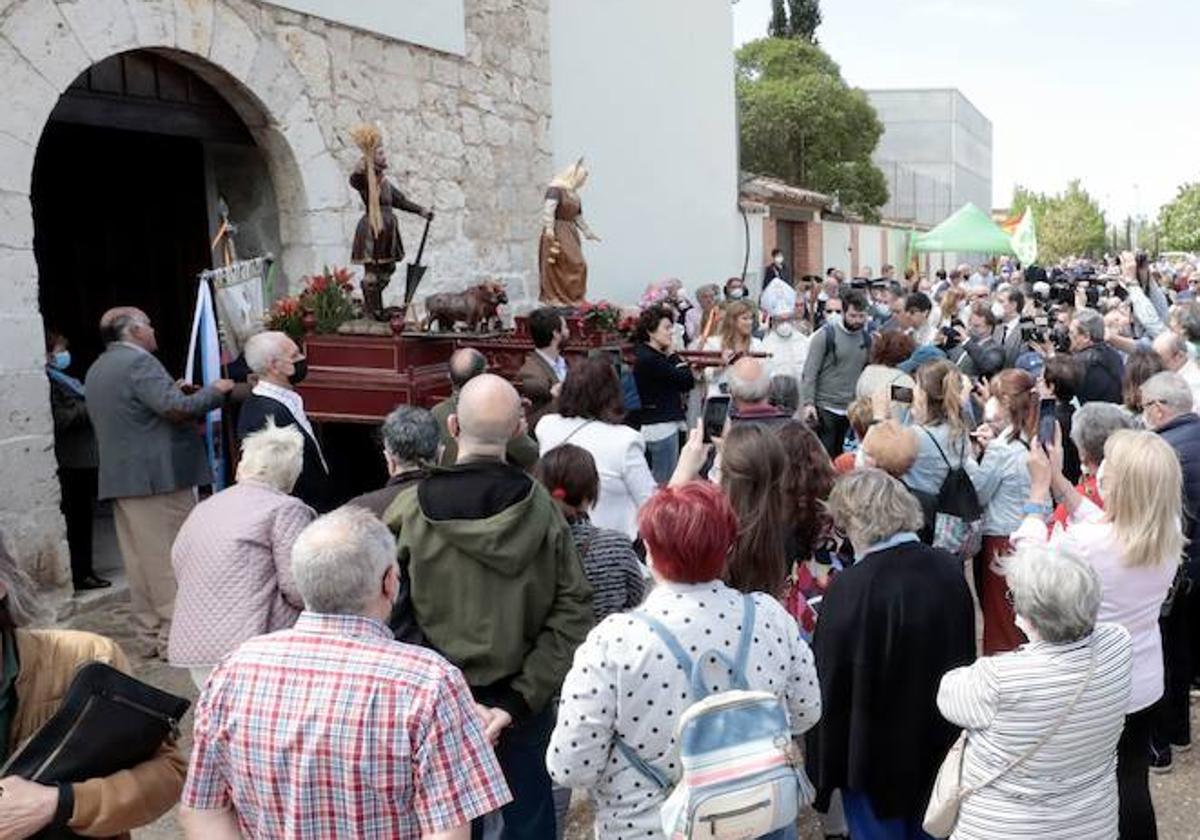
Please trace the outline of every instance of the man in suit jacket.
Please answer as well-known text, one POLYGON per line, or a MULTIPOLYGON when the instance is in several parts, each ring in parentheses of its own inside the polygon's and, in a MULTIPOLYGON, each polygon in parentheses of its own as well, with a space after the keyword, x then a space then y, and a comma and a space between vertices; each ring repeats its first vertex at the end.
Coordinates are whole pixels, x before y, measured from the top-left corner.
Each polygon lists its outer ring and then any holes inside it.
POLYGON ((212 481, 203 441, 194 423, 220 406, 234 386, 225 378, 187 395, 152 354, 157 348, 155 332, 146 313, 129 306, 106 311, 100 321, 100 335, 108 346, 86 375, 87 408, 99 447, 98 498, 114 500, 115 523, 131 595, 131 607, 140 637, 149 645, 149 656, 165 656, 176 589, 170 558, 175 535, 195 503, 195 487, 212 481))
POLYGON ((295 342, 283 332, 265 331, 250 337, 246 342, 244 353, 247 364, 259 378, 250 395, 242 405, 238 419, 237 436, 239 443, 248 434, 264 427, 270 418, 277 427, 295 426, 303 433, 304 450, 302 471, 291 493, 321 514, 332 508, 328 466, 305 411, 302 397, 293 388, 305 378, 307 371, 306 360, 295 342))
POLYGON ((1017 359, 1026 347, 1021 337, 1020 319, 1025 302, 1023 293, 1015 288, 1010 288, 997 293, 993 307, 993 313, 999 322, 993 337, 1004 349, 1004 369, 1015 367, 1017 359))
POLYGON ((531 403, 526 414, 529 431, 536 435, 536 426, 541 417, 556 410, 557 399, 568 370, 566 361, 560 351, 569 334, 568 324, 555 307, 543 307, 532 312, 528 319, 529 332, 535 348, 533 352, 528 354, 519 372, 520 394, 531 403))
MULTIPOLYGON (((449 361, 449 375, 452 386, 452 395, 431 408, 431 413, 438 426, 442 451, 438 462, 442 466, 453 466, 457 461, 458 452, 457 441, 449 432, 448 418, 457 412, 458 394, 466 383, 487 371, 486 359, 481 352, 472 348, 461 348, 452 354, 449 361)), ((538 445, 529 435, 527 430, 523 430, 513 437, 506 448, 506 461, 528 471, 532 469, 539 457, 538 445)))

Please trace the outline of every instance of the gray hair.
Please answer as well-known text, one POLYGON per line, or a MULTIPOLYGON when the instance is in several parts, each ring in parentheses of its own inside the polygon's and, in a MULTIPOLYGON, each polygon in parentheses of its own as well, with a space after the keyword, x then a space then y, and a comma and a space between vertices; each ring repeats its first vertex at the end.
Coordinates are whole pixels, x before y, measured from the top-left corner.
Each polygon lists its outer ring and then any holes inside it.
POLYGON ((1179 311, 1178 321, 1186 340, 1191 343, 1200 343, 1200 302, 1190 301, 1182 305, 1179 311))
POLYGON ((0 603, 0 629, 3 629, 4 619, 8 619, 13 627, 20 627, 49 624, 53 617, 51 611, 38 599, 36 586, 7 549, 4 534, 0 532, 0 584, 3 588, 5 598, 0 603))
POLYGON ((257 374, 263 374, 267 369, 271 362, 281 357, 284 352, 284 343, 291 340, 285 333, 278 331, 263 331, 250 336, 245 343, 243 351, 245 360, 249 368, 257 374))
MULTIPOLYGON (((767 399, 770 388, 770 376, 767 367, 757 360, 752 360, 759 374, 753 378, 744 378, 741 374, 739 367, 741 360, 728 368, 727 376, 728 392, 737 401, 748 403, 758 403, 767 399)), ((740 370, 744 370, 751 365, 742 365, 740 370)))
POLYGON ((410 464, 431 464, 436 458, 438 446, 440 442, 440 431, 436 420, 429 410, 409 405, 400 405, 388 414, 382 425, 381 432, 384 447, 396 460, 410 464))
POLYGON ((695 293, 698 299, 700 294, 707 292, 708 293, 715 297, 719 297, 720 293, 720 289, 718 285, 714 283, 709 283, 698 286, 695 293))
POLYGON ((1159 372, 1144 382, 1141 387, 1141 398, 1143 407, 1150 402, 1159 401, 1174 414, 1182 414, 1192 411, 1194 407, 1194 399, 1192 391, 1186 380, 1175 372, 1159 372))
POLYGON ((238 481, 255 480, 266 484, 284 493, 291 492, 303 468, 304 437, 296 426, 277 427, 273 418, 269 418, 263 428, 248 435, 243 439, 236 477, 238 481))
POLYGON ((827 507, 835 523, 844 530, 858 551, 902 532, 919 530, 924 524, 924 516, 920 505, 901 482, 880 469, 868 468, 853 471, 837 481, 828 499, 827 507))
POLYGON ((1095 570, 1084 561, 1069 539, 1052 549, 1044 546, 1026 546, 1002 561, 1003 570, 1012 596, 1014 611, 1028 621, 1046 642, 1067 643, 1078 641, 1092 633, 1097 619, 1101 598, 1101 583, 1095 570))
POLYGON ((380 591, 381 582, 389 567, 396 565, 396 547, 393 535, 378 517, 364 508, 345 506, 317 518, 301 531, 292 547, 292 572, 307 610, 323 614, 362 615, 369 600, 380 591))
POLYGON ((770 404, 792 415, 798 411, 800 402, 799 389, 799 383, 795 377, 787 374, 778 374, 769 379, 768 400, 770 404))
POLYGON ((1084 462, 1097 466, 1104 458, 1104 447, 1111 434, 1122 429, 1133 429, 1137 427, 1134 417, 1122 407, 1111 403, 1101 402, 1087 402, 1072 415, 1070 436, 1084 462))
POLYGON ((1094 310, 1085 308, 1076 312, 1074 320, 1077 328, 1083 335, 1087 336, 1094 342, 1103 341, 1105 336, 1105 326, 1103 316, 1094 310))

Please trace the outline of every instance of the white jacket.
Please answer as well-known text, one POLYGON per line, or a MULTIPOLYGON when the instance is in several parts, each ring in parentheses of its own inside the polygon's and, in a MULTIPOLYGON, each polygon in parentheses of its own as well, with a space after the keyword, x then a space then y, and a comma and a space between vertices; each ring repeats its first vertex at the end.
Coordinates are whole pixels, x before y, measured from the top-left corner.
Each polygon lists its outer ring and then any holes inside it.
POLYGON ((599 497, 590 515, 591 522, 597 527, 615 530, 625 534, 632 540, 637 538, 637 514, 657 488, 645 457, 645 443, 639 432, 627 426, 575 417, 565 418, 555 412, 541 418, 535 430, 541 456, 562 443, 570 443, 588 451, 593 457, 600 480, 599 497))

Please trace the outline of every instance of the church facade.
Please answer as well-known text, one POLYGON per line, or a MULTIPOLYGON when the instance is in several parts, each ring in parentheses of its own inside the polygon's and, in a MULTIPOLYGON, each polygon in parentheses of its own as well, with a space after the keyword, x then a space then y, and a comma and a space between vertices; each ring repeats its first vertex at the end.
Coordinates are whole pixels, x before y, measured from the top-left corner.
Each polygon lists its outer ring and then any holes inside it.
MULTIPOLYGON (((239 256, 274 255, 276 295, 325 266, 345 266, 362 204, 347 182, 360 154, 349 138, 350 127, 367 120, 381 126, 392 177, 411 200, 435 210, 424 261, 431 268, 419 296, 493 278, 505 282, 516 309, 537 299, 537 240, 545 185, 557 167, 586 154, 594 177, 582 196, 589 219, 606 242, 594 276, 611 278, 590 297, 627 301, 676 264, 689 286, 738 273, 742 263, 732 71, 732 24, 728 0, 659 0, 652 15, 641 0, 404 0, 0 0, 0 315, 0 528, 10 549, 43 586, 65 592, 70 582, 44 362, 44 333, 53 328, 69 336, 77 377, 101 351, 94 325, 104 308, 131 303, 144 307, 158 327, 161 357, 173 375, 181 375, 198 272, 215 264, 213 244, 224 210, 236 225, 239 256), (682 72, 679 61, 708 53, 702 72, 682 72), (674 189, 666 192, 652 180, 665 170, 674 189), (634 113, 651 125, 622 121, 634 113)), ((414 254, 424 221, 401 213, 402 235, 414 254)), ((394 281, 384 300, 391 303, 405 285, 394 281)))

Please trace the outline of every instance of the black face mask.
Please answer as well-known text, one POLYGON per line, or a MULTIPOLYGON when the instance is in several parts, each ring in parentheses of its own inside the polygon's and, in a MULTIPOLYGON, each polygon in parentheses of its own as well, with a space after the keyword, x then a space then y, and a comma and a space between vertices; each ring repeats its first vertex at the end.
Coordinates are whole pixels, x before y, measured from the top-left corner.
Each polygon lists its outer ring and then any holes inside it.
POLYGON ((307 362, 305 357, 294 362, 294 369, 293 373, 289 375, 288 379, 290 384, 297 385, 304 381, 308 373, 307 362))

